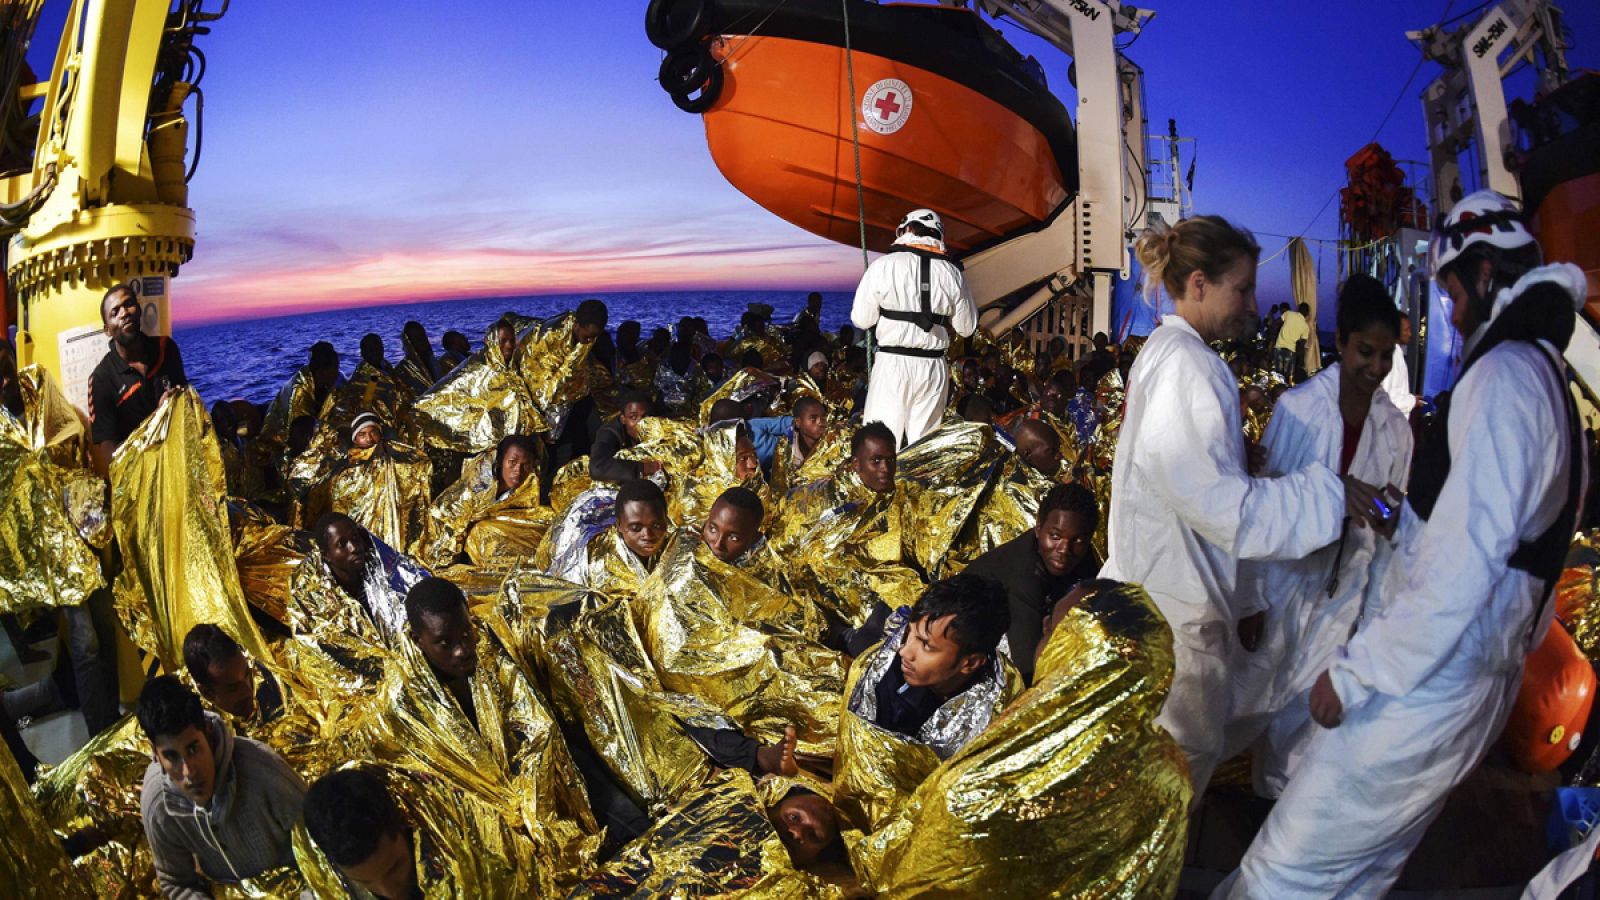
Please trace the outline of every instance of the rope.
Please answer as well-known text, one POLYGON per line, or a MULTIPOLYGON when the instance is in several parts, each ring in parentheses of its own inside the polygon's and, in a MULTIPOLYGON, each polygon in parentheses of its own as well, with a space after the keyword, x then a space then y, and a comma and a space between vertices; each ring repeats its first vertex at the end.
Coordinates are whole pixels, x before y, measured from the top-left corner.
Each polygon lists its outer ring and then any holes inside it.
MULTIPOLYGON (((856 94, 853 70, 853 59, 848 10, 850 0, 841 0, 841 4, 850 101, 848 109, 851 124, 855 174, 855 187, 858 206, 858 220, 859 236, 864 272, 870 265, 868 254, 865 225, 864 196, 860 152, 859 124, 857 120, 856 94)), ((868 372, 872 369, 874 355, 873 336, 869 330, 866 337, 866 351, 868 372)))
POLYGON ((865 226, 864 199, 860 151, 859 125, 856 114, 856 94, 853 70, 853 59, 848 12, 849 0, 841 0, 850 102, 849 106, 854 157, 855 179, 855 187, 858 204, 858 217, 859 237, 863 260, 864 271, 869 264, 865 226))

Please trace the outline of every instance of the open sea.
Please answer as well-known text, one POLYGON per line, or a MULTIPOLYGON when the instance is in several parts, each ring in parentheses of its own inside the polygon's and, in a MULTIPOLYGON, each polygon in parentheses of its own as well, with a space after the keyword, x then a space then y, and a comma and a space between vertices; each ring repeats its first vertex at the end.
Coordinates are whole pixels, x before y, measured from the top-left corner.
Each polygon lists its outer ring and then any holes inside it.
MULTIPOLYGON (((222 399, 241 398, 260 403, 268 402, 297 368, 306 364, 311 343, 329 340, 341 356, 341 369, 347 376, 360 361, 359 343, 369 331, 381 335, 390 362, 401 359, 400 332, 406 321, 416 320, 425 327, 437 354, 445 331, 461 331, 478 351, 488 327, 506 312, 548 318, 573 309, 583 298, 599 297, 609 306, 609 330, 630 319, 640 322, 645 340, 656 326, 672 327, 681 316, 700 316, 707 321, 711 335, 719 340, 731 334, 749 303, 762 301, 774 307, 773 323, 786 325, 804 307, 806 291, 699 291, 553 295, 395 303, 187 327, 178 322, 173 335, 181 348, 188 377, 208 404, 222 399)), ((823 292, 823 328, 836 329, 848 320, 852 294, 823 292)))

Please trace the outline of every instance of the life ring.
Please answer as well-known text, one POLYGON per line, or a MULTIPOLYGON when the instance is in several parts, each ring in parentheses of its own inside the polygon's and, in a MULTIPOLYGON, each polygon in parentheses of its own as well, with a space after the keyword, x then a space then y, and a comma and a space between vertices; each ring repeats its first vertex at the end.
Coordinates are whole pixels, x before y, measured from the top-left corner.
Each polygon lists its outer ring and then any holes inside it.
POLYGON ((709 30, 710 14, 710 0, 652 0, 646 12, 645 23, 647 37, 658 48, 670 51, 695 43, 706 37, 709 30))
POLYGON ((671 94, 691 94, 707 86, 713 77, 712 72, 720 68, 705 45, 699 45, 689 49, 683 49, 668 53, 658 71, 658 80, 664 90, 671 94))
POLYGON ((704 85, 699 87, 697 95, 694 90, 676 92, 671 95, 675 105, 685 112, 697 115, 708 110, 717 102, 724 84, 724 73, 722 67, 714 65, 709 70, 709 76, 704 85))

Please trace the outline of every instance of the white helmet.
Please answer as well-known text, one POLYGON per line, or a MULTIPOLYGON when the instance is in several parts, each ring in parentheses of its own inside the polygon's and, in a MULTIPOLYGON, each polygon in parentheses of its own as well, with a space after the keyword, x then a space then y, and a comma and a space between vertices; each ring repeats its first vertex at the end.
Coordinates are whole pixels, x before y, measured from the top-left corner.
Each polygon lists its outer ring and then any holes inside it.
POLYGON ((906 232, 909 225, 914 222, 932 229, 943 239, 943 224, 937 213, 930 209, 915 209, 907 214, 896 229, 896 237, 902 236, 906 232))
POLYGON ((1430 242, 1430 260, 1435 277, 1471 244, 1484 243, 1502 249, 1514 249, 1533 244, 1535 239, 1523 223, 1517 206, 1508 198, 1492 190, 1481 190, 1468 195, 1457 202, 1433 233, 1430 242))

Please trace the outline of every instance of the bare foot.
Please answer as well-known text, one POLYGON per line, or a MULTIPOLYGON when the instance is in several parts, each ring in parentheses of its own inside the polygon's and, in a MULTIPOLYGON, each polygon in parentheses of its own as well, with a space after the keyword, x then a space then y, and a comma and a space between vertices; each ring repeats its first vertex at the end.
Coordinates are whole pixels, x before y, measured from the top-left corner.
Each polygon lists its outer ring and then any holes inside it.
POLYGON ((795 727, 790 726, 786 728, 784 740, 779 744, 760 746, 757 751, 757 766, 763 774, 774 774, 792 777, 798 775, 799 769, 796 758, 797 734, 795 727))

